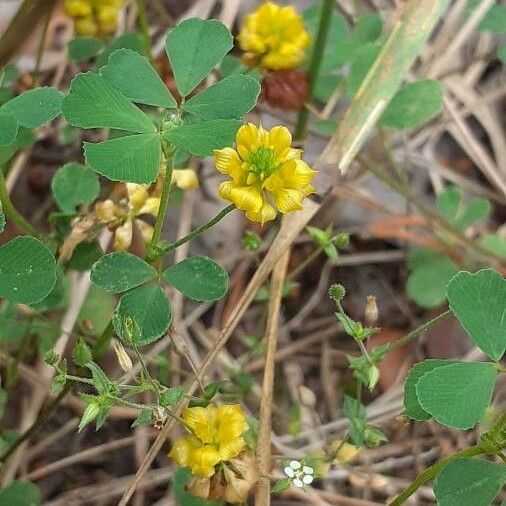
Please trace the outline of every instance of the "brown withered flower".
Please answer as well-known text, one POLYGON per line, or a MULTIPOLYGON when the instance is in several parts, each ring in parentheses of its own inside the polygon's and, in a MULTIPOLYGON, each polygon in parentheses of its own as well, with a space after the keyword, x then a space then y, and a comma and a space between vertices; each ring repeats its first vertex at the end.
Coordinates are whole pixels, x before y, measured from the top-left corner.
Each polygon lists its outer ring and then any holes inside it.
POLYGON ((261 100, 267 102, 271 107, 288 110, 299 110, 309 98, 309 86, 308 77, 305 71, 294 69, 296 70, 286 70, 266 72, 262 83, 261 100))

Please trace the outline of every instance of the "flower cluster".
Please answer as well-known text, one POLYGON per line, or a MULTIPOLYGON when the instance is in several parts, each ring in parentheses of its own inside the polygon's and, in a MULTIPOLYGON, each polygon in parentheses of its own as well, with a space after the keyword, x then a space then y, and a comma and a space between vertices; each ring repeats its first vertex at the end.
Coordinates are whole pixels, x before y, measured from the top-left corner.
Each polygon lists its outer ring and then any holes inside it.
POLYGON ((180 467, 189 467, 194 476, 209 477, 215 473, 215 467, 219 462, 226 461, 238 456, 245 447, 245 442, 242 436, 247 430, 248 426, 240 405, 226 405, 218 407, 211 405, 205 408, 201 407, 188 408, 184 410, 182 418, 190 434, 183 438, 176 440, 169 454, 180 467))
POLYGON ((160 198, 156 189, 151 194, 148 186, 131 183, 126 183, 126 194, 125 198, 120 199, 117 205, 111 198, 95 204, 95 214, 99 222, 107 225, 114 230, 114 236, 113 249, 117 251, 125 251, 130 248, 134 235, 134 231, 138 231, 145 242, 149 242, 153 234, 153 227, 138 217, 145 215, 150 215, 156 217, 160 203, 160 198))
MULTIPOLYGON (((160 203, 160 192, 161 180, 152 186, 130 183, 126 183, 126 195, 120 195, 118 200, 109 199, 95 204, 95 215, 99 223, 106 225, 114 232, 113 249, 117 251, 127 251, 132 244, 135 231, 139 232, 145 243, 150 242, 154 230, 152 226, 142 219, 143 215, 157 216, 160 203)), ((172 183, 182 190, 194 189, 199 186, 198 177, 193 169, 174 169, 172 173, 172 183)))
POLYGON ((299 66, 304 57, 305 51, 311 41, 309 33, 305 29, 302 19, 293 6, 281 6, 267 0, 256 11, 246 16, 238 37, 239 45, 244 52, 243 61, 248 65, 274 70, 293 69, 299 66))
POLYGON ((303 199, 314 191, 311 181, 315 173, 301 158, 303 150, 291 148, 292 136, 285 126, 275 126, 269 132, 249 122, 239 129, 236 136, 236 149, 229 147, 214 152, 217 169, 232 179, 222 183, 219 188, 219 196, 232 202, 238 208, 245 211, 248 219, 262 224, 275 218, 278 210, 282 213, 287 213, 301 209, 303 199))
POLYGON ((314 479, 314 471, 313 467, 308 466, 297 460, 293 460, 289 462, 289 465, 284 468, 284 472, 286 476, 290 479, 295 487, 302 488, 312 483, 314 479))
POLYGON ((194 477, 188 486, 189 492, 204 499, 223 499, 230 503, 237 503, 245 501, 250 491, 258 479, 258 472, 254 456, 245 450, 246 444, 243 436, 249 427, 240 405, 225 405, 218 407, 211 405, 204 407, 195 407, 184 409, 182 419, 189 434, 175 441, 169 455, 179 467, 188 467, 194 477))
POLYGON ((105 36, 115 34, 117 27, 117 23, 119 11, 124 1, 125 0, 65 0, 64 7, 65 11, 70 17, 74 18, 75 29, 78 35, 85 36, 91 36, 100 35, 105 36))

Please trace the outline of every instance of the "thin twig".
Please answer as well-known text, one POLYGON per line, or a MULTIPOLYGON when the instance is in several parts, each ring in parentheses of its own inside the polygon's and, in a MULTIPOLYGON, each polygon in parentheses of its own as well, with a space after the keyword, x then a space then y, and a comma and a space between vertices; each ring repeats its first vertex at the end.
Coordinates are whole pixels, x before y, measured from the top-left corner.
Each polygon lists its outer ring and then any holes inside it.
POLYGON ((290 254, 289 248, 287 249, 273 271, 265 336, 265 340, 267 344, 264 375, 260 405, 259 426, 259 431, 257 447, 257 456, 260 474, 260 479, 255 492, 255 506, 269 506, 271 493, 270 480, 269 476, 271 467, 271 424, 276 351, 279 326, 279 316, 285 276, 290 254))

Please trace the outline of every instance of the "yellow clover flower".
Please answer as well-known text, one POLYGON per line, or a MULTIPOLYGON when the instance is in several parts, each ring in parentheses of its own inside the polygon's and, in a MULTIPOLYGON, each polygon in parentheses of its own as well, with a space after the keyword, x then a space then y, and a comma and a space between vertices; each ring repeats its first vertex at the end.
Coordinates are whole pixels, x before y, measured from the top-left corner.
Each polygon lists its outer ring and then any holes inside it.
POLYGON ((189 467, 194 476, 209 477, 215 474, 215 467, 219 462, 228 461, 238 456, 246 446, 243 436, 248 428, 245 416, 239 404, 233 405, 198 407, 188 408, 183 411, 182 418, 187 428, 192 434, 175 441, 169 455, 179 467, 189 467))
POLYGON ((231 181, 223 182, 219 188, 219 196, 230 201, 238 208, 246 212, 246 217, 251 221, 263 223, 274 219, 277 213, 270 201, 269 197, 281 213, 287 213, 301 209, 303 199, 315 191, 311 183, 315 172, 301 158, 303 150, 291 148, 292 136, 285 126, 275 126, 269 131, 250 123, 240 127, 236 135, 236 150, 229 147, 214 151, 216 166, 221 173, 230 177, 231 181))
POLYGON ((241 48, 246 53, 242 56, 245 63, 253 66, 258 65, 264 68, 275 70, 293 69, 298 67, 304 57, 305 49, 309 46, 311 38, 309 34, 305 29, 302 19, 293 6, 281 6, 269 1, 264 3, 255 11, 247 16, 238 36, 238 41, 241 48))

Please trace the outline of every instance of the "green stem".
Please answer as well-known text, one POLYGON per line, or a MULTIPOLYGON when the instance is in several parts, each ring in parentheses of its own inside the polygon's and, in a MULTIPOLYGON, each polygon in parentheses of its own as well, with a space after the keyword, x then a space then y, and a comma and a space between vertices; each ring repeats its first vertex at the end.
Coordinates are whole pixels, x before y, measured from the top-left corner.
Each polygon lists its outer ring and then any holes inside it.
POLYGON ((173 166, 173 153, 166 149, 164 149, 165 155, 165 172, 163 181, 162 192, 160 200, 160 204, 151 241, 151 245, 154 246, 160 241, 162 231, 164 224, 169 201, 173 166))
POLYGON ((96 340, 93 347, 93 354, 94 358, 100 357, 104 353, 108 346, 114 330, 113 323, 111 319, 108 324, 101 334, 96 340))
POLYGON ((160 403, 160 391, 159 387, 155 382, 151 376, 142 356, 137 346, 134 345, 133 348, 137 358, 139 361, 143 372, 146 378, 152 386, 155 393, 158 406, 160 403))
POLYGON ((428 468, 423 472, 400 494, 389 503, 388 506, 400 506, 422 486, 430 480, 436 477, 449 462, 458 458, 468 458, 487 453, 487 451, 480 445, 476 445, 458 452, 447 458, 440 461, 428 468))
POLYGON ((14 207, 11 201, 7 188, 4 173, 0 168, 0 201, 6 218, 15 223, 21 231, 28 235, 39 237, 38 233, 32 226, 14 207))
POLYGON ((452 314, 451 310, 447 310, 436 317, 426 322, 404 336, 396 341, 388 344, 387 353, 393 350, 405 345, 418 336, 430 328, 436 325, 443 320, 452 314))
MULTIPOLYGON (((323 54, 325 47, 328 31, 329 29, 334 0, 322 0, 322 4, 320 8, 320 13, 316 38, 310 60, 308 73, 310 92, 310 97, 312 97, 313 90, 319 73, 323 54)), ((309 111, 306 107, 302 107, 299 112, 294 137, 295 139, 300 141, 305 137, 309 115, 309 111)))
POLYGON ((147 14, 145 2, 144 0, 136 0, 136 4, 138 17, 138 21, 139 25, 144 41, 145 50, 145 54, 153 64, 153 61, 151 51, 151 41, 149 33, 149 27, 147 19, 147 14))
POLYGON ((219 212, 216 216, 209 221, 202 225, 194 229, 187 235, 173 242, 163 242, 161 245, 161 249, 164 253, 168 253, 172 251, 201 234, 216 224, 228 214, 235 209, 235 205, 230 204, 219 212))

